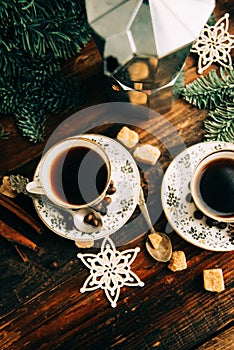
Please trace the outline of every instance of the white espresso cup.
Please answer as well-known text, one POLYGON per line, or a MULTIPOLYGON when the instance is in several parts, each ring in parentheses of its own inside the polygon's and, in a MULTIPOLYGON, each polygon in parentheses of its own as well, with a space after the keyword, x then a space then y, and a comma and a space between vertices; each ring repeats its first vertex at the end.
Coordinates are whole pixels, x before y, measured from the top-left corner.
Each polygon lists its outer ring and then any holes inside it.
POLYGON ((42 158, 39 167, 39 179, 28 183, 26 188, 29 193, 45 195, 54 204, 63 208, 78 209, 90 206, 94 206, 101 202, 104 198, 110 182, 111 172, 111 165, 108 156, 103 148, 93 141, 86 138, 84 134, 82 136, 67 138, 57 143, 50 148, 42 158))
POLYGON ((217 221, 230 223, 234 222, 234 145, 233 148, 215 151, 205 156, 197 165, 192 176, 191 185, 191 194, 197 208, 207 216, 217 221))

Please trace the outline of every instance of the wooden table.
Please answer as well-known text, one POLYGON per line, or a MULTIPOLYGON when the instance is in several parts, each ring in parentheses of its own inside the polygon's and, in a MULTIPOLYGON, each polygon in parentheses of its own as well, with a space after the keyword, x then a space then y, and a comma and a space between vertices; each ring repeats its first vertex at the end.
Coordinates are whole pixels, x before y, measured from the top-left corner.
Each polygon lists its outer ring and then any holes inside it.
MULTIPOLYGON (((42 234, 38 234, 15 215, 2 207, 0 217, 37 244, 41 248, 37 253, 21 247, 29 262, 24 263, 9 242, 1 238, 0 274, 1 288, 1 301, 0 346, 1 350, 94 349, 106 350, 115 349, 137 350, 158 349, 162 350, 223 349, 233 349, 234 339, 233 316, 234 309, 233 294, 233 252, 222 253, 203 250, 188 243, 172 230, 169 234, 173 244, 173 250, 183 250, 186 254, 188 266, 186 270, 175 273, 169 270, 167 264, 155 262, 148 254, 144 246, 147 228, 143 218, 139 219, 134 227, 126 225, 119 230, 120 234, 135 234, 136 238, 118 248, 122 250, 139 246, 141 249, 131 267, 145 284, 144 288, 136 287, 126 287, 122 288, 116 309, 111 307, 101 289, 83 294, 79 292, 90 271, 77 258, 78 249, 72 241, 62 238, 45 227, 42 234), (225 292, 213 293, 204 290, 202 275, 204 269, 222 267, 225 283, 225 292)), ((160 135, 178 154, 182 144, 190 146, 203 140, 203 121, 208 113, 191 106, 182 99, 178 99, 170 111, 159 117, 137 121, 137 128, 141 142, 149 142, 159 147, 162 153, 160 163, 164 172, 173 158, 165 145, 154 135, 160 135)), ((1 154, 4 149, 4 158, 1 162, 1 175, 19 173, 32 178, 34 172, 45 143, 33 145, 20 136, 14 124, 14 120, 2 118, 2 122, 11 133, 9 141, 1 141, 1 154)), ((78 56, 64 67, 65 73, 77 75, 87 86, 87 104, 82 108, 109 101, 106 91, 107 81, 102 74, 102 61, 92 40, 78 56)), ((101 120, 102 126, 97 126, 95 113, 91 113, 89 118, 80 121, 80 128, 115 137, 123 123, 114 124, 103 116, 101 120)), ((161 175, 155 172, 155 167, 147 167, 143 169, 144 179, 154 181, 154 186, 150 188, 151 199, 148 204, 150 212, 160 201, 161 175)), ((217 1, 215 12, 218 19, 227 11, 231 14, 230 33, 234 34, 234 7, 232 1, 217 1)), ((57 116, 48 116, 46 128, 47 140, 53 130, 69 116, 65 113, 57 116)), ((196 59, 190 55, 186 62, 186 83, 196 79, 196 59)), ((18 196, 14 201, 38 220, 30 198, 18 196)), ((163 214, 155 224, 158 229, 165 229, 163 214)), ((97 247, 86 250, 90 252, 99 252, 97 247)), ((136 125, 131 119, 124 123, 136 125)))

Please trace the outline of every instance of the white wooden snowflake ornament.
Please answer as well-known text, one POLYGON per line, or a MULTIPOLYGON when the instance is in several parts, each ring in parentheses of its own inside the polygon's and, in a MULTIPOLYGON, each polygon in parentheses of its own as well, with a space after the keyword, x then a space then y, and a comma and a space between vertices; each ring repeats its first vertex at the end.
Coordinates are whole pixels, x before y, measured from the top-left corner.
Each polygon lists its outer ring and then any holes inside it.
POLYGON ((223 66, 228 67, 232 66, 232 60, 230 52, 234 46, 234 35, 230 35, 228 31, 229 25, 229 15, 227 12, 222 18, 218 20, 214 26, 205 25, 203 30, 190 51, 199 54, 198 67, 198 73, 200 74, 209 67, 212 63, 217 62, 223 66))
POLYGON ((131 271, 130 266, 135 259, 141 248, 129 249, 121 252, 116 250, 116 248, 112 240, 108 237, 102 241, 101 251, 97 254, 83 254, 79 253, 77 256, 90 270, 90 275, 89 275, 80 291, 82 293, 95 290, 99 288, 104 290, 107 298, 110 302, 112 307, 116 307, 120 292, 121 287, 126 286, 139 286, 143 288, 144 284, 135 273, 131 271))

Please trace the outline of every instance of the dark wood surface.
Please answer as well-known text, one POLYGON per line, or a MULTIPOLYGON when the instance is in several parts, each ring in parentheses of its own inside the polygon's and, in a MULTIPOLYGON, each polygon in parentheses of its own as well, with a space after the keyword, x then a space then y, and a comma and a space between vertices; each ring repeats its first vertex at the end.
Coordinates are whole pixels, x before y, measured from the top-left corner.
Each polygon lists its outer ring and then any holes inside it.
MULTIPOLYGON (((144 219, 139 216, 136 225, 126 226, 117 231, 120 237, 127 235, 135 238, 120 246, 119 250, 139 246, 141 249, 132 265, 132 269, 146 285, 142 288, 138 287, 125 287, 121 289, 119 300, 116 308, 112 308, 101 290, 81 294, 80 290, 89 272, 77 258, 78 249, 72 241, 63 238, 44 227, 43 234, 38 234, 15 215, 1 206, 0 218, 41 247, 37 253, 26 248, 20 248, 28 258, 28 262, 23 262, 11 243, 1 237, 0 272, 0 350, 48 350, 105 349, 146 350, 153 349, 166 350, 221 349, 226 350, 233 349, 234 340, 233 317, 234 312, 233 291, 233 252, 220 253, 203 250, 188 243, 167 226, 174 250, 183 250, 186 254, 188 266, 186 270, 174 273, 168 269, 167 264, 155 262, 148 254, 144 246, 147 229, 144 219), (204 290, 202 275, 204 269, 222 267, 225 283, 225 291, 218 293, 211 293, 204 290)), ((161 161, 162 170, 166 169, 173 157, 162 140, 177 154, 184 145, 189 146, 203 140, 203 121, 207 114, 205 110, 199 110, 178 98, 170 111, 159 117, 137 121, 137 128, 142 142, 148 142, 158 146, 162 153, 161 161), (160 139, 154 135, 160 135, 160 139)), ((0 141, 0 175, 18 173, 32 178, 40 156, 50 135, 58 125, 70 115, 65 113, 58 115, 48 116, 46 127, 46 142, 35 145, 22 138, 15 126, 13 118, 2 118, 1 122, 11 133, 9 141, 0 141)), ((92 39, 78 56, 64 67, 64 73, 76 75, 87 87, 87 103, 82 108, 109 101, 107 81, 102 74, 102 60, 92 39)), ((79 123, 80 130, 92 130, 114 138, 124 122, 114 123, 103 115, 99 121, 102 126, 97 127, 97 116, 94 112, 79 123)), ((155 206, 160 206, 160 189, 162 174, 155 171, 155 167, 145 167, 141 169, 145 180, 154 184, 150 189, 149 211, 153 212, 155 206)), ((234 5, 232 1, 217 1, 215 15, 219 18, 227 11, 231 15, 229 33, 234 34, 234 5)), ((185 76, 187 83, 196 79, 196 58, 190 55, 186 61, 185 76)), ((38 220, 30 198, 20 195, 13 200, 38 220)), ((166 229, 163 214, 156 223, 157 228, 166 229)), ((136 125, 134 119, 126 119, 125 124, 136 125)), ((88 252, 97 252, 99 248, 89 248, 88 252)), ((68 130, 64 129, 60 132, 66 136, 68 130)), ((139 214, 136 208, 135 217, 139 214)))

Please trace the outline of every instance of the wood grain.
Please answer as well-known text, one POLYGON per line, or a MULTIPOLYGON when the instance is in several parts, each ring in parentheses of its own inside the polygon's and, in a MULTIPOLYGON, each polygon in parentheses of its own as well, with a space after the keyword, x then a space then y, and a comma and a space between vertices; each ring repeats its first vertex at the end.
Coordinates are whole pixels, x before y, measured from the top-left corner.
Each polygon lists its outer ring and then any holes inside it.
POLYGON ((211 294, 205 291, 202 286, 202 269, 214 266, 224 267, 223 261, 230 265, 232 261, 232 253, 217 254, 202 252, 198 254, 187 254, 188 264, 188 270, 176 274, 169 271, 165 265, 153 262, 142 250, 132 267, 146 284, 146 288, 123 288, 117 309, 111 309, 102 291, 83 294, 79 293, 80 283, 87 276, 87 272, 83 270, 79 263, 73 265, 72 275, 61 275, 56 286, 48 291, 41 293, 18 309, 13 318, 11 314, 4 318, 5 329, 7 335, 1 342, 2 349, 7 349, 10 345, 12 350, 21 348, 28 349, 50 349, 53 345, 53 349, 78 349, 77 341, 81 349, 109 349, 117 347, 124 349, 152 349, 155 343, 160 342, 159 349, 178 349, 178 345, 183 349, 188 349, 199 341, 204 340, 211 335, 214 327, 220 328, 230 322, 233 315, 231 292, 233 285, 230 273, 224 268, 224 273, 226 289, 222 295, 211 294), (60 336, 56 336, 56 332, 61 332, 60 336), (160 289, 160 296, 156 291, 160 289), (79 274, 79 279, 74 277, 79 274), (167 335, 170 328, 170 336, 167 335))
MULTIPOLYGON (((112 350, 148 350, 157 349, 161 350, 232 349, 233 337, 234 288, 233 269, 233 252, 220 253, 203 250, 186 242, 166 224, 165 217, 161 214, 160 189, 163 174, 173 157, 185 147, 203 141, 203 122, 207 114, 205 110, 199 110, 178 98, 171 110, 165 114, 136 120, 135 116, 115 115, 111 118, 96 108, 85 118, 78 118, 80 123, 59 129, 57 137, 62 138, 68 134, 91 130, 114 138, 123 124, 129 124, 139 132, 141 142, 147 142, 158 146, 162 154, 159 171, 152 167, 142 167, 141 171, 148 189, 148 205, 152 219, 156 210, 160 215, 153 221, 158 229, 166 230, 171 238, 174 250, 184 250, 188 265, 186 270, 174 273, 168 269, 167 264, 157 263, 146 253, 145 244, 147 227, 137 208, 130 224, 126 225, 113 236, 120 251, 138 246, 142 248, 132 265, 132 269, 146 285, 142 288, 138 287, 123 287, 116 309, 112 309, 102 290, 81 294, 80 290, 90 271, 77 258, 77 253, 84 251, 75 246, 74 242, 64 239, 46 228, 41 235, 34 234, 28 226, 15 218, 1 208, 0 217, 20 232, 24 232, 41 250, 37 252, 26 250, 28 262, 23 263, 10 243, 0 237, 1 250, 0 259, 0 350, 78 350, 112 350), (204 269, 222 267, 226 289, 220 293, 212 293, 204 290, 202 275, 204 269)), ((46 139, 44 143, 33 145, 21 137, 15 126, 13 117, 1 119, 7 131, 11 131, 10 141, 1 141, 0 164, 0 175, 13 172, 32 177, 41 154, 54 129, 70 116, 67 112, 56 116, 48 115, 46 127, 46 139)), ((87 85, 87 103, 80 109, 109 101, 108 83, 102 74, 102 60, 92 39, 85 49, 74 60, 68 61, 64 67, 64 74, 77 76, 87 85)), ((234 34, 234 5, 232 1, 218 1, 214 14, 219 18, 226 12, 231 13, 230 32, 234 34)), ((186 84, 197 78, 196 67, 196 58, 190 55, 186 61, 186 84)), ((38 217, 30 199, 22 196, 15 201, 34 218, 38 217)), ((88 250, 94 253, 98 251, 97 246, 88 250)))
POLYGON ((211 350, 215 349, 224 350, 231 350, 233 349, 234 339, 234 326, 231 326, 231 327, 218 334, 212 339, 208 341, 204 344, 198 347, 197 350, 211 350))

